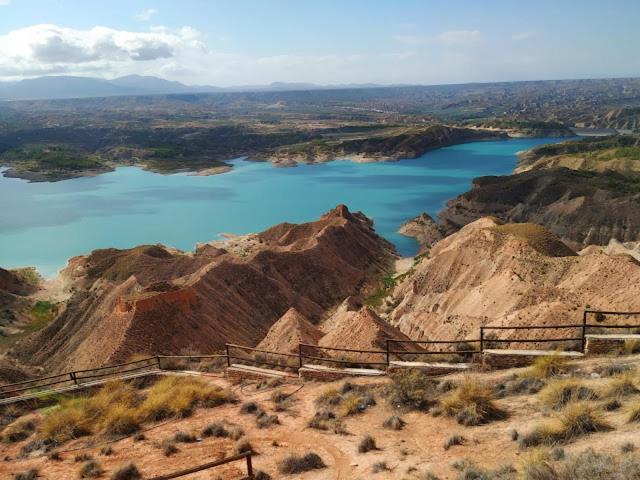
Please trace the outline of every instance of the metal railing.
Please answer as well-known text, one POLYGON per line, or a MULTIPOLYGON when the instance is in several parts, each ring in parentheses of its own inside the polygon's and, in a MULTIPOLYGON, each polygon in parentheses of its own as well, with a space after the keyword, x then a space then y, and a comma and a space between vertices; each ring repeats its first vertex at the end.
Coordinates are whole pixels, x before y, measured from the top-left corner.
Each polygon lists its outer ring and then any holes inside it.
POLYGON ((291 368, 297 371, 300 364, 299 355, 290 353, 279 352, 262 349, 235 344, 226 343, 225 347, 227 362, 227 366, 231 366, 234 359, 237 360, 251 363, 257 365, 264 365, 279 368, 291 368), (282 358, 298 358, 297 366, 273 362, 269 357, 262 359, 255 355, 251 357, 234 355, 234 349, 270 356, 274 356, 282 358))
POLYGON ((587 309, 583 313, 582 323, 578 324, 517 326, 484 326, 479 328, 479 339, 455 340, 422 340, 386 339, 384 350, 329 347, 300 343, 297 353, 286 353, 227 343, 224 354, 196 355, 158 355, 128 362, 89 369, 80 370, 8 384, 0 385, 0 398, 6 398, 20 393, 38 391, 50 386, 59 388, 78 386, 107 377, 117 377, 149 369, 165 370, 168 366, 162 364, 163 360, 178 359, 225 359, 228 367, 232 366, 232 360, 266 366, 297 371, 305 365, 305 360, 310 360, 340 365, 389 366, 392 355, 417 356, 474 355, 484 352, 488 343, 535 343, 580 342, 580 351, 585 351, 587 333, 590 328, 611 329, 640 329, 640 324, 608 325, 601 323, 591 324, 587 322, 590 315, 608 315, 625 316, 640 315, 640 312, 603 311, 587 309), (503 339, 487 336, 486 331, 557 330, 576 329, 580 332, 578 336, 572 337, 532 338, 503 339), (448 345, 477 344, 478 348, 448 351, 420 350, 415 351, 394 349, 393 346, 401 344, 430 345, 448 345), (320 356, 319 351, 351 353, 368 355, 366 359, 343 359, 327 356, 320 356), (271 357, 292 359, 296 362, 276 363, 271 357), (381 355, 381 361, 372 361, 368 358, 372 355, 381 355), (251 352, 252 356, 236 354, 236 350, 251 352))
POLYGON ((577 337, 536 338, 503 339, 495 338, 487 338, 485 331, 490 330, 551 330, 574 329, 581 329, 583 324, 566 324, 562 325, 530 326, 486 326, 480 327, 480 350, 484 353, 486 343, 490 342, 493 343, 552 343, 578 341, 582 342, 582 349, 584 349, 584 334, 577 337))
POLYGON ((253 451, 248 451, 240 454, 224 458, 198 466, 192 467, 168 474, 153 477, 147 480, 169 480, 185 476, 230 463, 240 461, 246 459, 247 476, 243 477, 242 480, 252 480, 256 478, 253 472, 252 459, 253 451))
POLYGON ((338 359, 329 357, 323 357, 309 354, 304 352, 304 349, 311 349, 323 351, 331 351, 349 353, 356 353, 361 354, 386 356, 387 354, 386 350, 360 349, 355 349, 332 347, 328 347, 308 344, 300 343, 298 348, 299 366, 301 369, 304 365, 304 359, 306 359, 344 365, 355 365, 378 366, 388 366, 386 359, 380 362, 365 360, 361 361, 357 360, 338 359))
POLYGON ((423 355, 427 356, 432 355, 437 356, 460 355, 471 355, 481 353, 481 349, 444 351, 440 350, 436 351, 432 350, 413 351, 399 350, 392 350, 392 345, 408 344, 421 345, 447 345, 451 346, 462 345, 480 344, 481 340, 414 340, 392 339, 386 339, 386 353, 387 365, 389 365, 391 360, 391 355, 415 356, 419 356, 423 355))

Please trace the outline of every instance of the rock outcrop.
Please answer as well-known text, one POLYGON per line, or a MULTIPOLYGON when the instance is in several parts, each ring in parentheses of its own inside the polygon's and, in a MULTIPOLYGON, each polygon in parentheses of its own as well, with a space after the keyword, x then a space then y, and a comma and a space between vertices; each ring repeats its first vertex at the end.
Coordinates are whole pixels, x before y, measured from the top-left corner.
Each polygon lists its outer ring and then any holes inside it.
POLYGON ((373 232, 372 222, 360 213, 352 213, 344 206, 339 206, 317 221, 299 225, 281 224, 252 237, 251 248, 238 255, 215 244, 201 245, 194 254, 175 251, 162 246, 143 246, 125 250, 98 250, 89 255, 72 259, 63 274, 72 282, 74 291, 65 310, 54 322, 22 343, 15 353, 24 361, 42 365, 46 363, 52 370, 89 367, 124 360, 135 354, 178 353, 185 349, 212 352, 222 349, 226 341, 255 346, 266 336, 271 326, 292 307, 312 321, 318 321, 324 312, 348 296, 362 291, 394 259, 393 247, 373 232))
MULTIPOLYGON (((599 249, 590 249, 589 254, 578 255, 554 235, 537 225, 525 224, 503 224, 494 218, 481 218, 436 244, 395 289, 393 303, 398 305, 388 314, 387 320, 410 338, 477 339, 479 327, 485 325, 537 325, 577 323, 581 320, 582 309, 588 305, 597 309, 625 311, 640 311, 640 266, 638 261, 628 255, 607 255, 599 249)), ((518 336, 517 331, 503 334, 518 336)), ((536 331, 527 331, 526 335, 531 336, 536 331)))
POLYGON ((590 244, 605 245, 613 238, 625 243, 640 240, 640 183, 637 178, 614 172, 591 172, 560 168, 535 170, 509 176, 491 176, 474 179, 472 189, 448 202, 447 206, 438 216, 437 228, 447 235, 456 232, 462 227, 482 217, 493 216, 504 222, 533 223, 542 225, 574 248, 579 250, 590 244))
POLYGON ((259 349, 277 352, 288 353, 298 353, 298 347, 300 343, 316 345, 322 337, 325 334, 294 308, 292 307, 274 324, 270 328, 266 336, 258 345, 259 349))

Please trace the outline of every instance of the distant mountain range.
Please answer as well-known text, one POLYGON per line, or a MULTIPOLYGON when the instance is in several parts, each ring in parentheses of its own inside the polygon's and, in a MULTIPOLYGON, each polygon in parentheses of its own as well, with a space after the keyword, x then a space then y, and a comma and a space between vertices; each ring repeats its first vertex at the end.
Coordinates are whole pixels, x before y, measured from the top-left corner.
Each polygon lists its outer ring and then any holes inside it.
POLYGON ((109 80, 90 77, 60 76, 46 76, 13 82, 0 82, 0 100, 60 99, 65 98, 78 98, 141 95, 225 92, 267 91, 290 91, 351 88, 370 88, 382 86, 374 84, 356 84, 323 86, 309 83, 294 83, 276 82, 266 85, 244 85, 231 87, 199 86, 191 86, 175 81, 171 81, 152 76, 129 75, 109 80))

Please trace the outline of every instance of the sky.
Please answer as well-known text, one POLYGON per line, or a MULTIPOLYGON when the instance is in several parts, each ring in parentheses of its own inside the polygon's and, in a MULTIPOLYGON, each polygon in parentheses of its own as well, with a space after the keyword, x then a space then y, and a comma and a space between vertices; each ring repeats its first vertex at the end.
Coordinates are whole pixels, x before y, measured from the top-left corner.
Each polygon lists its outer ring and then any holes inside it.
POLYGON ((130 74, 153 75, 194 85, 224 86, 266 84, 273 82, 309 82, 319 84, 375 83, 384 84, 435 84, 525 80, 640 76, 640 0, 511 0, 161 0, 0 0, 0 80, 14 80, 45 75, 74 75, 110 78, 130 74))

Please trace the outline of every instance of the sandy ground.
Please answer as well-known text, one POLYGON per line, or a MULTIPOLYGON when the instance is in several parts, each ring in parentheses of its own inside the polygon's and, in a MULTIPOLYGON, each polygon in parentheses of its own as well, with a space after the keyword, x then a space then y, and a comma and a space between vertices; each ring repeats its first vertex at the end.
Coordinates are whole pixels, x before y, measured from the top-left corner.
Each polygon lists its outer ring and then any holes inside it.
MULTIPOLYGON (((304 480, 399 479, 420 479, 425 471, 431 471, 443 480, 457 478, 451 465, 455 460, 470 459, 485 467, 494 468, 507 464, 517 467, 523 452, 511 438, 511 431, 526 432, 538 421, 549 415, 534 395, 509 396, 496 402, 510 414, 508 419, 474 427, 460 426, 454 419, 417 412, 398 412, 380 396, 376 395, 377 405, 367 409, 364 413, 344 418, 348 435, 339 435, 307 428, 306 424, 315 411, 314 400, 330 386, 340 387, 345 381, 330 383, 289 384, 277 387, 292 395, 293 403, 287 412, 275 412, 270 397, 274 389, 257 390, 253 382, 231 386, 241 402, 253 400, 270 413, 276 413, 282 424, 264 429, 257 429, 254 415, 239 414, 239 404, 231 404, 211 409, 198 410, 192 417, 149 426, 145 441, 135 443, 130 437, 110 444, 115 453, 107 457, 98 453, 106 440, 98 438, 80 439, 64 445, 61 449, 62 461, 51 461, 45 457, 17 459, 16 455, 25 442, 0 444, 0 457, 5 459, 0 465, 0 478, 10 478, 9 474, 38 467, 42 479, 76 478, 80 463, 73 462, 77 453, 89 453, 109 472, 127 461, 133 461, 147 477, 203 463, 232 454, 234 442, 228 439, 207 439, 191 444, 178 444, 179 452, 167 459, 159 447, 162 440, 180 431, 197 433, 210 422, 218 421, 241 426, 258 454, 254 459, 254 468, 268 472, 274 478, 294 478, 304 480), (296 475, 278 474, 277 463, 292 453, 304 454, 312 451, 321 456, 328 468, 296 475), (382 422, 391 415, 399 413, 408 424, 400 432, 382 429, 382 422), (363 454, 358 453, 358 443, 367 433, 374 437, 379 449, 363 454), (466 438, 464 444, 445 450, 443 444, 455 432, 466 438), (386 462, 389 470, 372 475, 372 466, 378 462, 386 462)), ((563 446, 568 455, 592 447, 598 450, 618 454, 620 445, 630 441, 640 447, 640 426, 626 422, 624 406, 620 411, 606 413, 606 419, 614 428, 611 432, 593 434, 563 446)), ((195 479, 241 478, 244 465, 240 463, 232 467, 220 468, 183 478, 195 479)), ((478 380, 491 383, 510 377, 516 369, 478 374, 478 380)), ((388 379, 357 379, 352 383, 382 385, 388 379)), ((579 361, 581 368, 587 368, 604 360, 600 358, 579 361)), ((228 386, 225 379, 208 377, 211 383, 228 386)), ((628 357, 624 360, 640 366, 640 356, 628 357)))

